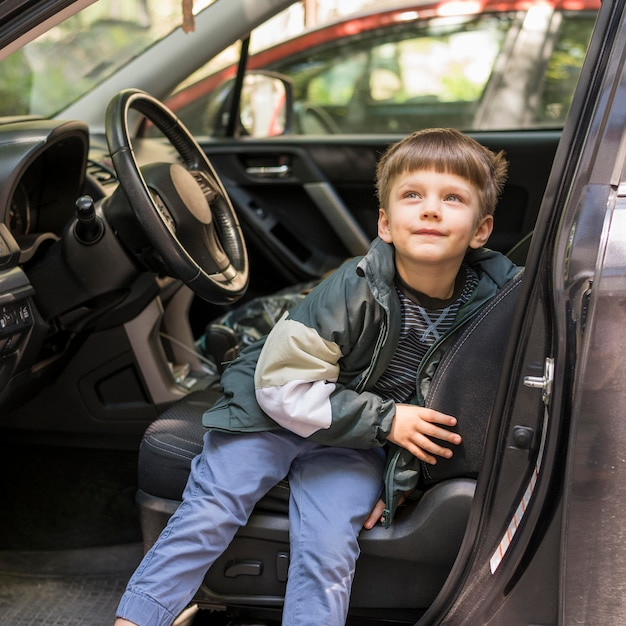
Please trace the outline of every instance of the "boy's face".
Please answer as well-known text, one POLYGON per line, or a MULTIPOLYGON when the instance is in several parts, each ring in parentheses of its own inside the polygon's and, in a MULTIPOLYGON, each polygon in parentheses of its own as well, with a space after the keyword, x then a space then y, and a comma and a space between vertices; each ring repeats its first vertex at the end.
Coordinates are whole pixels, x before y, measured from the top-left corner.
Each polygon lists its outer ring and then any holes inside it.
POLYGON ((395 178, 390 188, 388 207, 379 209, 378 234, 383 240, 394 245, 397 269, 404 280, 410 283, 411 273, 427 266, 456 273, 469 247, 478 248, 485 244, 493 228, 493 216, 480 217, 479 195, 474 185, 464 178, 457 175, 429 170, 417 170, 402 173, 395 178))

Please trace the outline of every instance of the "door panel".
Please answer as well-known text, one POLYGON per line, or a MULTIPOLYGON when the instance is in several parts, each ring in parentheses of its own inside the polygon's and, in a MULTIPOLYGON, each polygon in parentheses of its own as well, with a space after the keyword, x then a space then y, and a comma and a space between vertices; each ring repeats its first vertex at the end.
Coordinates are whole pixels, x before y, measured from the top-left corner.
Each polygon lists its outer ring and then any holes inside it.
MULTIPOLYGON (((346 258, 366 252, 368 242, 376 236, 378 206, 374 183, 376 162, 385 149, 400 137, 341 138, 313 137, 295 142, 285 139, 259 140, 231 143, 224 140, 205 144, 204 148, 228 189, 250 244, 252 259, 259 253, 274 266, 277 289, 283 285, 317 278, 336 267, 346 258)), ((533 229, 560 134, 556 131, 525 131, 506 133, 474 133, 476 139, 494 151, 504 150, 510 162, 509 178, 496 213, 495 228, 489 246, 505 253, 526 234, 533 229)))

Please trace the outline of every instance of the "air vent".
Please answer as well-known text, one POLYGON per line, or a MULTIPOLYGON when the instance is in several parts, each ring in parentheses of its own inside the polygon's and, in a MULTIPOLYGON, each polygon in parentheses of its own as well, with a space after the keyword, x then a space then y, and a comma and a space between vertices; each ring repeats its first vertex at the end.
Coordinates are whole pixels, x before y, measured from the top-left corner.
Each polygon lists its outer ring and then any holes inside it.
POLYGON ((117 185, 118 181, 115 172, 102 164, 88 159, 87 168, 87 175, 94 179, 100 184, 104 186, 111 185, 117 185))

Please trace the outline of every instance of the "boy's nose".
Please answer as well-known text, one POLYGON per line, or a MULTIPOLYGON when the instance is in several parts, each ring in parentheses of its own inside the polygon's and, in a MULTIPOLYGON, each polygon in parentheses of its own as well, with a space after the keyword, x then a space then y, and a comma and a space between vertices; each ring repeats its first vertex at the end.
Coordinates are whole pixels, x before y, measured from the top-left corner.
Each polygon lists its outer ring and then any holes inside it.
POLYGON ((441 213, 441 206, 439 198, 426 198, 423 203, 422 210, 422 216, 426 218, 439 218, 441 213))

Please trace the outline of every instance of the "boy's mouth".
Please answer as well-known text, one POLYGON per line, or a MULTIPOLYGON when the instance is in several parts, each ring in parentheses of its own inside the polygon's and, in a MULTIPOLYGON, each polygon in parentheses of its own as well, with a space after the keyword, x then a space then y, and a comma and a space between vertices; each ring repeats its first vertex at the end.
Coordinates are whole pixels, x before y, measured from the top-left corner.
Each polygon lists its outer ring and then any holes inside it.
POLYGON ((443 234, 441 231, 434 229, 421 229, 415 232, 415 234, 422 236, 443 236, 443 234))

